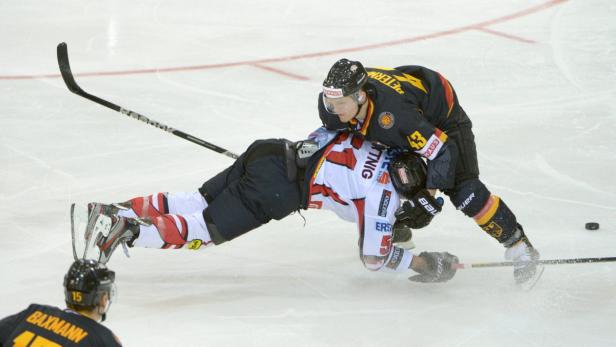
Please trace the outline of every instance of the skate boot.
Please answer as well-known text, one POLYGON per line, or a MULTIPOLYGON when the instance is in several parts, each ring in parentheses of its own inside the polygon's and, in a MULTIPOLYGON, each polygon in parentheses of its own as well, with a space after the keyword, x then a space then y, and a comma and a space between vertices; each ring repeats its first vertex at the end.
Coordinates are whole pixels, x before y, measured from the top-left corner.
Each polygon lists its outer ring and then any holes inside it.
POLYGON ((539 252, 534 248, 526 236, 522 236, 522 238, 506 249, 505 258, 512 261, 514 269, 514 277, 516 284, 520 285, 525 289, 531 289, 538 280, 542 274, 544 269, 543 266, 538 263, 540 256, 539 252))
POLYGON ((76 258, 82 258, 93 259, 105 263, 107 262, 118 245, 122 244, 126 255, 128 256, 127 245, 132 247, 132 242, 138 237, 140 225, 150 225, 149 221, 137 218, 129 218, 117 216, 118 211, 129 209, 123 204, 112 204, 90 203, 86 206, 80 207, 79 205, 73 204, 71 208, 72 229, 73 241, 73 250, 76 258))
POLYGON ((88 241, 92 240, 93 234, 97 227, 109 228, 109 222, 106 218, 102 218, 99 220, 98 216, 104 216, 109 217, 117 214, 120 209, 128 209, 119 204, 106 204, 94 202, 87 204, 87 223, 85 227, 85 232, 84 239, 88 241), (99 223, 98 227, 96 223, 99 223))
POLYGON ((108 216, 115 215, 122 210, 127 210, 131 209, 130 202, 118 203, 104 204, 102 203, 92 202, 88 204, 88 210, 89 214, 94 213, 104 214, 108 216))
POLYGON ((134 241, 139 235, 140 225, 150 225, 145 220, 122 217, 114 215, 109 216, 103 215, 99 215, 97 219, 104 217, 108 218, 109 227, 99 229, 98 233, 94 237, 94 243, 98 248, 100 252, 99 261, 104 264, 107 263, 113 253, 118 245, 122 244, 127 257, 128 255, 127 246, 132 247, 134 241))

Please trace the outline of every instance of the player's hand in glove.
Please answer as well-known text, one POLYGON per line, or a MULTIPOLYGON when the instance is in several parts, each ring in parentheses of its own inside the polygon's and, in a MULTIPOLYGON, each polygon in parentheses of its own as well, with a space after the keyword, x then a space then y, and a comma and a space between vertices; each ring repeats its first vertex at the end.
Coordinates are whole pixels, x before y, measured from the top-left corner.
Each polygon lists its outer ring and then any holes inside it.
POLYGON ((419 229, 425 227, 431 222, 435 215, 439 213, 442 209, 442 198, 435 199, 426 189, 423 189, 418 192, 409 200, 404 202, 400 208, 395 213, 396 219, 403 222, 412 229, 419 229))
POLYGON ((452 279, 458 269, 453 265, 459 263, 459 258, 447 252, 423 252, 420 254, 415 256, 411 264, 411 269, 412 269, 420 274, 409 277, 409 280, 416 282, 428 283, 435 282, 445 282, 452 279))
POLYGON ((396 221, 393 226, 393 232, 392 243, 396 246, 400 248, 407 249, 411 249, 415 248, 415 244, 412 240, 412 229, 406 225, 407 224, 401 221, 396 221))

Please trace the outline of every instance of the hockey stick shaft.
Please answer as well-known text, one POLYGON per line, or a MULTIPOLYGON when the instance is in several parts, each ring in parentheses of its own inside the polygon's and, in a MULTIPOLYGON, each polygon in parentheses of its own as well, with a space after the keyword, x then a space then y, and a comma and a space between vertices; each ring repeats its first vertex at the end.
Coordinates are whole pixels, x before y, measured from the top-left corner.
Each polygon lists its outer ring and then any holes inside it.
POLYGON ((130 117, 138 120, 201 146, 222 154, 233 159, 237 159, 238 155, 218 146, 191 135, 158 122, 136 112, 124 108, 108 101, 86 92, 77 84, 72 73, 68 56, 67 44, 63 42, 57 45, 57 57, 61 75, 66 85, 71 92, 130 117))
MULTIPOLYGON (((562 259, 540 260, 537 262, 538 264, 549 265, 572 264, 588 263, 607 262, 616 262, 616 257, 600 257, 598 258, 582 258, 562 259)), ((460 263, 453 266, 458 269, 480 268, 497 267, 502 267, 513 266, 513 262, 509 261, 503 262, 492 262, 480 263, 464 264, 460 263)))

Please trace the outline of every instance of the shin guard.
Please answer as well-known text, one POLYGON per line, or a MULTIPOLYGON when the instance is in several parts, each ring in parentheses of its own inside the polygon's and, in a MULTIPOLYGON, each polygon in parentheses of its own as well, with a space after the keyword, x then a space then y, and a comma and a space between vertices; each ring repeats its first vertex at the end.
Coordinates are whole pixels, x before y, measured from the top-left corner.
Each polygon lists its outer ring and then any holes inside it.
POLYGON ((483 207, 473 218, 480 227, 491 236, 501 243, 505 245, 515 236, 517 228, 517 223, 515 215, 513 213, 508 207, 498 196, 490 195, 483 207))

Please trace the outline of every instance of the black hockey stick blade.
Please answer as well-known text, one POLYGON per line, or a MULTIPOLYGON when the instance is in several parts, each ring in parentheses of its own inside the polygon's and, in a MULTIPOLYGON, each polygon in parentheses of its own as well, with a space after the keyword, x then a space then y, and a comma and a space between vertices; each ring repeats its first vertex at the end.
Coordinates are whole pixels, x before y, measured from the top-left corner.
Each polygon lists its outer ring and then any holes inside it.
MULTIPOLYGON (((549 265, 572 264, 590 263, 605 262, 616 262, 616 257, 598 257, 596 258, 583 258, 561 259, 557 259, 541 260, 537 261, 538 264, 549 265)), ((505 261, 503 262, 493 262, 477 263, 465 264, 461 263, 454 266, 458 269, 480 268, 499 267, 504 267, 513 266, 513 262, 509 261, 505 261)))
POLYGON ((122 108, 118 105, 112 103, 84 91, 77 83, 72 72, 68 56, 67 44, 63 42, 57 45, 57 57, 61 75, 67 87, 71 92, 119 112, 122 112, 122 108))
POLYGON ((70 65, 68 56, 67 45, 64 41, 57 46, 57 57, 61 75, 66 85, 71 92, 81 95, 85 93, 79 86, 76 82, 73 76, 70 65))
POLYGON ((68 89, 72 92, 87 99, 121 113, 129 117, 136 119, 189 141, 224 155, 233 159, 237 159, 238 155, 223 148, 168 126, 158 122, 136 112, 127 109, 91 94, 84 91, 76 82, 69 63, 67 44, 63 42, 57 45, 57 57, 61 75, 68 89))

